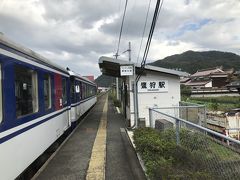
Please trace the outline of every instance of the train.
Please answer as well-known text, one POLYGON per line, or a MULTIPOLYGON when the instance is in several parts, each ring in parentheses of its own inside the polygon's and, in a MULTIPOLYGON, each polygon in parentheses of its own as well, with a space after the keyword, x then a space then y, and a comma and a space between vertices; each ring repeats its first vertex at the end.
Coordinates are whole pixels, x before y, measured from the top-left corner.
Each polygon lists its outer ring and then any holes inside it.
POLYGON ((54 143, 58 139, 67 131, 75 127, 79 118, 91 108, 96 103, 97 99, 96 95, 97 87, 95 83, 66 68, 64 68, 52 62, 31 50, 13 42, 0 33, 0 179, 8 180, 17 178, 28 167, 54 143))

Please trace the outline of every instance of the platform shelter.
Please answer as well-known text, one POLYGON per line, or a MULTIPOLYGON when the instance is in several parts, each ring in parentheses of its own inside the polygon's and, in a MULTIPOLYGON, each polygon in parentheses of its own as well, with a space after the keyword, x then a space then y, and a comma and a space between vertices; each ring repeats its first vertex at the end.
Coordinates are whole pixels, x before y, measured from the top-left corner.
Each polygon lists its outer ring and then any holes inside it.
POLYGON ((169 69, 148 65, 147 64, 143 70, 140 64, 136 64, 131 62, 112 58, 106 57, 100 57, 99 62, 99 66, 103 74, 111 76, 118 77, 122 79, 121 84, 119 87, 119 92, 121 93, 122 111, 126 119, 129 123, 129 126, 133 126, 138 122, 144 122, 144 126, 149 126, 149 108, 156 107, 167 107, 178 106, 181 99, 180 92, 180 77, 187 74, 184 72, 169 69), (128 66, 132 66, 134 74, 131 75, 131 68, 127 69, 128 66), (141 75, 135 87, 134 83, 139 75, 141 75), (136 109, 135 107, 134 98, 136 97, 136 109), (136 91, 134 89, 136 86, 136 91), (136 92, 135 97, 134 92, 136 92), (137 113, 137 116, 134 114, 137 113))

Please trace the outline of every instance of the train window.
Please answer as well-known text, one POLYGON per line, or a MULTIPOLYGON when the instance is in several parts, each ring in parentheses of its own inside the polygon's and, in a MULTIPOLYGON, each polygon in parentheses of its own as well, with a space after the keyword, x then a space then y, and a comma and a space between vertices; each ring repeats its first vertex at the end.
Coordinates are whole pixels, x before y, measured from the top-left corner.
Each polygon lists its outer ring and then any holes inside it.
POLYGON ((48 74, 44 75, 44 104, 45 110, 48 109, 52 108, 51 107, 51 80, 50 75, 46 75, 48 74))
POLYGON ((90 90, 90 96, 93 96, 94 92, 93 94, 93 87, 91 85, 90 90))
POLYGON ((73 102, 75 102, 76 97, 75 99, 75 93, 74 86, 75 88, 75 83, 74 79, 71 79, 71 88, 70 86, 71 100, 73 102))
POLYGON ((65 78, 62 78, 62 99, 63 105, 67 104, 67 93, 66 80, 65 78))
POLYGON ((0 125, 2 121, 2 76, 1 67, 1 63, 0 66, 0 125))
POLYGON ((82 99, 83 99, 87 98, 85 97, 86 91, 86 86, 83 82, 82 84, 82 99))
POLYGON ((80 82, 78 81, 77 80, 75 88, 76 96, 76 100, 79 101, 80 101, 81 97, 80 96, 80 82))
POLYGON ((79 98, 81 101, 82 97, 82 93, 81 84, 83 83, 79 82, 79 98))
POLYGON ((38 107, 37 88, 37 73, 33 70, 19 66, 15 66, 15 87, 16 107, 16 115, 17 117, 21 117, 21 116, 33 113, 38 111, 38 107))
POLYGON ((87 97, 89 97, 89 85, 87 85, 87 97))
POLYGON ((89 96, 89 85, 87 85, 87 92, 86 90, 87 94, 87 99, 89 96))

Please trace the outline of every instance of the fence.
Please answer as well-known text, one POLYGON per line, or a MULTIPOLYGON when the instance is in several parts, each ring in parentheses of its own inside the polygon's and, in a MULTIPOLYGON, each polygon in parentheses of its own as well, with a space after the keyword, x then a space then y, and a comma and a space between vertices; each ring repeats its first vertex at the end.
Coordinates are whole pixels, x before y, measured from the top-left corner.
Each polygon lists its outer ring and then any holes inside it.
MULTIPOLYGON (((154 108, 154 110, 157 110, 172 116, 178 118, 184 119, 186 120, 202 126, 207 127, 206 116, 206 107, 203 105, 199 105, 192 103, 180 102, 180 106, 166 107, 158 108, 154 108)), ((155 125, 154 121, 150 121, 150 126, 154 126, 155 125)), ((174 123, 175 121, 171 122, 174 123)), ((148 114, 151 115, 151 113, 148 114)))
MULTIPOLYGON (((192 165, 202 171, 206 172, 210 175, 207 179, 239 179, 240 175, 240 141, 226 136, 206 128, 196 123, 181 118, 181 113, 177 113, 180 115, 179 116, 166 113, 166 109, 153 109, 149 108, 149 115, 150 123, 151 127, 159 129, 163 131, 172 131, 175 138, 176 143, 179 147, 179 150, 184 148, 184 152, 190 152, 188 154, 191 158, 192 165)), ((180 107, 178 111, 181 112, 180 107)))

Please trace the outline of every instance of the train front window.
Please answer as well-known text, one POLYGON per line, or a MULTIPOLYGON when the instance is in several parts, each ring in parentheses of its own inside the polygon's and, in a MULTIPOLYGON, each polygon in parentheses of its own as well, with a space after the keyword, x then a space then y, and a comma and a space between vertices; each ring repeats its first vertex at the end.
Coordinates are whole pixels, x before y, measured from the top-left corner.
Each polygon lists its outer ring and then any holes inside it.
POLYGON ((16 117, 20 117, 24 115, 30 114, 38 111, 37 89, 37 73, 33 70, 26 68, 18 66, 16 66, 15 69, 15 87, 16 107, 16 117))
POLYGON ((51 80, 50 76, 46 74, 45 76, 44 74, 44 104, 45 110, 50 109, 51 107, 51 80))
POLYGON ((2 77, 1 64, 0 65, 0 125, 2 121, 2 77))

